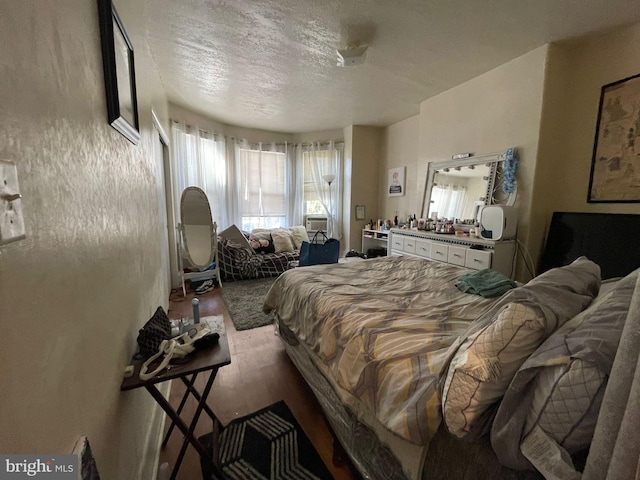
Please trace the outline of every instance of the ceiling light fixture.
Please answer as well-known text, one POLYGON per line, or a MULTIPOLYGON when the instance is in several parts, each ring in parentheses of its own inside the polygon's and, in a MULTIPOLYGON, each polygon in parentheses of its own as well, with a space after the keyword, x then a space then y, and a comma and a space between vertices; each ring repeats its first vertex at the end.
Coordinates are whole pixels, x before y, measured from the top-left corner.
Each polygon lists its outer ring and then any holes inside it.
POLYGON ((358 65, 364 63, 366 56, 368 46, 364 45, 365 46, 353 47, 349 47, 345 49, 339 49, 335 52, 337 52, 337 66, 345 67, 358 65))

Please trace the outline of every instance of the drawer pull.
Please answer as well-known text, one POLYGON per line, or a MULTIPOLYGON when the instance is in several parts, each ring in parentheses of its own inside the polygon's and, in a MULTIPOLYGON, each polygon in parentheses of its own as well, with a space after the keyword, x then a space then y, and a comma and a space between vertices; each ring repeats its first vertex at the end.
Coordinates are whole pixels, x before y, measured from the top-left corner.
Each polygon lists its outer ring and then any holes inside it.
POLYGON ((474 258, 473 261, 478 263, 482 263, 482 261, 476 258, 474 258))
POLYGON ((459 254, 453 254, 454 257, 461 258, 461 255, 459 254))

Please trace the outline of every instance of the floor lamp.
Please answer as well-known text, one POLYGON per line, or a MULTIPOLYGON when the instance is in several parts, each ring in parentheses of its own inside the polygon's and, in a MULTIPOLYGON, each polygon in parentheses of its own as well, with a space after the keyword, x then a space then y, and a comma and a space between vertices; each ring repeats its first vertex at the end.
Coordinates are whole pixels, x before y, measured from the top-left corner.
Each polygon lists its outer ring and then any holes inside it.
POLYGON ((331 184, 335 180, 336 176, 333 174, 327 174, 322 177, 329 185, 329 210, 328 227, 329 225, 328 232, 328 236, 332 238, 333 232, 333 222, 332 207, 331 184))

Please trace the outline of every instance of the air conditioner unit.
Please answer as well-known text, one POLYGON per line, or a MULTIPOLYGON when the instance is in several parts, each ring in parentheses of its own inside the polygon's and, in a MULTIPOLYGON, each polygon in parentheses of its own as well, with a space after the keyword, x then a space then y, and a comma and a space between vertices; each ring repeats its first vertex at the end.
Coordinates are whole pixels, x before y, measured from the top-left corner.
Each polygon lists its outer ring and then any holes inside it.
POLYGON ((307 216, 305 219, 305 227, 308 232, 313 232, 321 230, 327 232, 327 217, 317 216, 307 216))

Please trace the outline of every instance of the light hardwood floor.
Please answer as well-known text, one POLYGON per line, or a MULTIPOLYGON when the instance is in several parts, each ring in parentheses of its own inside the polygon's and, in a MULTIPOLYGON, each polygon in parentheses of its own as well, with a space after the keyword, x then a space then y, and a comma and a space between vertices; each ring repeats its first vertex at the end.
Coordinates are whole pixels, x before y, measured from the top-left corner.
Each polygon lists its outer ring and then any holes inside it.
MULTIPOLYGON (((332 462, 333 452, 333 436, 321 409, 313 394, 287 355, 280 339, 275 333, 273 325, 238 332, 232 323, 222 298, 220 287, 199 297, 200 316, 223 315, 231 354, 231 364, 220 369, 207 402, 223 425, 236 418, 244 416, 280 400, 284 400, 336 480, 351 480, 360 478, 348 463, 338 467, 332 462)), ((188 292, 185 300, 181 289, 172 292, 168 314, 170 318, 192 317, 193 292, 188 292)), ((197 480, 202 478, 198 455, 193 448, 189 447, 177 478, 181 480, 197 480)), ((161 451, 159 463, 168 462, 171 470, 182 444, 183 436, 176 428, 166 447, 161 451)), ((176 408, 182 398, 185 389, 181 380, 173 380, 169 402, 176 408)), ((202 435, 211 430, 211 421, 203 413, 196 429, 196 435, 202 435)), ((191 397, 185 409, 190 414, 195 408, 195 402, 191 397)), ((200 391, 204 386, 205 376, 201 374, 197 381, 197 387, 200 391)), ((170 423, 166 420, 165 431, 170 423)))

